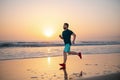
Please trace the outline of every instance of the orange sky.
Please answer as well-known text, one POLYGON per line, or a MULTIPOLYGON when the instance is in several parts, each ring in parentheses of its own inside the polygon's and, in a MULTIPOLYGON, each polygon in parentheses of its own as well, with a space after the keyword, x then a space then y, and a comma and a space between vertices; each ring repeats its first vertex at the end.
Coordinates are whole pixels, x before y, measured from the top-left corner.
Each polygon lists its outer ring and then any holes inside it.
POLYGON ((99 40, 120 40, 120 15, 120 1, 118 0, 0 0, 0 26, 0 41, 57 41, 59 40, 58 35, 63 31, 62 27, 64 22, 66 22, 70 23, 70 29, 72 29, 77 35, 77 40, 94 40, 92 41, 99 40), (52 34, 49 36, 47 36, 48 33, 52 34))

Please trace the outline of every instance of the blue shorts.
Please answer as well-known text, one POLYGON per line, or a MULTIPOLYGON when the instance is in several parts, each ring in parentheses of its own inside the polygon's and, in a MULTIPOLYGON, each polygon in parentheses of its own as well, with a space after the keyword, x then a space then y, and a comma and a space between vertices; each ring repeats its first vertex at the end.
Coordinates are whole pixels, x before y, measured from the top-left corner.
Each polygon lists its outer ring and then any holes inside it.
POLYGON ((68 44, 65 44, 64 51, 65 52, 67 53, 70 52, 70 46, 72 45, 68 44))

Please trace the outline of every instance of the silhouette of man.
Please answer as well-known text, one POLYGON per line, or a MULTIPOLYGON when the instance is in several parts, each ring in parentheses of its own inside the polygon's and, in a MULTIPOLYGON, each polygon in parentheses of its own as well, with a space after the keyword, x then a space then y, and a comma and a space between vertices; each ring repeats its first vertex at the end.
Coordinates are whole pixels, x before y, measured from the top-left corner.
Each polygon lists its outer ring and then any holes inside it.
POLYGON ((64 47, 63 58, 64 60, 62 64, 59 64, 60 66, 65 67, 66 65, 67 57, 67 53, 70 54, 74 55, 78 55, 80 58, 81 59, 82 59, 81 52, 78 52, 70 51, 71 44, 73 44, 75 44, 76 34, 72 31, 69 29, 68 30, 69 24, 68 23, 64 23, 63 27, 64 31, 61 33, 63 34, 58 36, 64 41, 64 47), (73 38, 72 43, 71 42, 71 36, 73 36, 73 38))

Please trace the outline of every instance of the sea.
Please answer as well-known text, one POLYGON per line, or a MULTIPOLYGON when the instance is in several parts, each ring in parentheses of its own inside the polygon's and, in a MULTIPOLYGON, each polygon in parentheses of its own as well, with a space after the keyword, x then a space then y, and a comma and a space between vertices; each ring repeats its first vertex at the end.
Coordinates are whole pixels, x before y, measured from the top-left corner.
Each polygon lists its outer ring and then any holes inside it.
MULTIPOLYGON (((61 56, 63 55, 64 43, 62 42, 0 42, 0 60, 5 60, 22 59, 35 58, 52 57, 57 56, 61 56)), ((97 54, 101 54, 120 53, 120 41, 77 41, 76 44, 72 45, 71 47, 71 51, 81 52, 84 55, 97 54)))

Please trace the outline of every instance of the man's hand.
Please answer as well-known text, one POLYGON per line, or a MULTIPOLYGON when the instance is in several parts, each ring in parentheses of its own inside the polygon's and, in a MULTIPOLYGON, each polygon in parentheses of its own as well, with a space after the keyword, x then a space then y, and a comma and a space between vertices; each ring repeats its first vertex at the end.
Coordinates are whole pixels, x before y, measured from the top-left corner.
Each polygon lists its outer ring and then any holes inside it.
POLYGON ((64 38, 60 35, 58 36, 62 39, 64 38))
POLYGON ((75 41, 73 39, 72 44, 75 44, 75 41))

